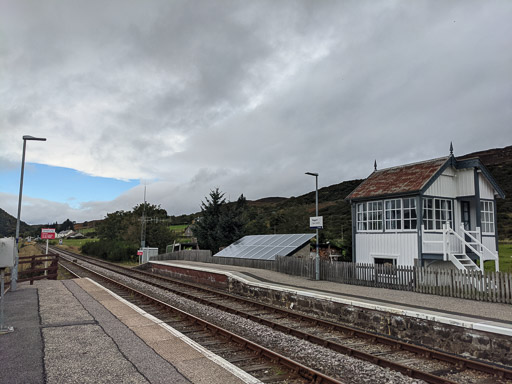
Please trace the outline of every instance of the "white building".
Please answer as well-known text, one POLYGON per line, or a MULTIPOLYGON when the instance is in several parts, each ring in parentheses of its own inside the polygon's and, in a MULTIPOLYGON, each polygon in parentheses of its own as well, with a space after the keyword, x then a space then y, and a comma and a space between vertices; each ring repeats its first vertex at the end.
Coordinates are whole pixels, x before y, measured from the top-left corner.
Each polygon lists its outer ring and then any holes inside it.
POLYGON ((499 270, 496 197, 504 198, 504 194, 490 173, 478 158, 456 160, 451 149, 450 156, 381 170, 376 170, 347 197, 352 206, 353 253, 355 262, 360 263, 455 267, 462 270, 483 270, 483 261, 494 260, 497 272, 499 270))

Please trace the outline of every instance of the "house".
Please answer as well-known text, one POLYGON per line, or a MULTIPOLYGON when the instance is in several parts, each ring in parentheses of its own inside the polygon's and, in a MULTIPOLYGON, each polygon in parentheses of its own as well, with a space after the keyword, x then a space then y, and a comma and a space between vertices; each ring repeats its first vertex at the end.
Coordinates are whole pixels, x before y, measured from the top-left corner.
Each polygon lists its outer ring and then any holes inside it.
POLYGON ((379 170, 375 167, 374 172, 355 189, 346 199, 350 201, 352 210, 353 253, 356 263, 431 266, 456 268, 460 270, 483 270, 484 261, 495 260, 495 271, 499 271, 496 198, 504 198, 504 194, 490 173, 478 158, 457 160, 453 154, 453 147, 450 147, 450 156, 379 170))
POLYGON ((73 234, 74 232, 73 230, 69 229, 70 230, 66 230, 59 232, 56 236, 56 238, 65 238, 73 234))

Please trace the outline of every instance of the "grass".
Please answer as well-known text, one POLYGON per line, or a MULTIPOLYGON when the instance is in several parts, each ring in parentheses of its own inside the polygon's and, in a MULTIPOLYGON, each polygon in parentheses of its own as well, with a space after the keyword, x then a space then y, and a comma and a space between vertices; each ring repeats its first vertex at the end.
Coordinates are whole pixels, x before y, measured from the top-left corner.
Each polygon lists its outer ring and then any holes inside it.
POLYGON ((86 234, 91 232, 95 232, 97 230, 94 228, 84 228, 86 229, 81 229, 77 231, 84 234, 86 234))
MULTIPOLYGON (((64 249, 66 249, 76 253, 81 253, 80 250, 81 246, 88 242, 94 241, 98 241, 100 239, 94 238, 86 238, 84 239, 62 239, 63 243, 60 247, 64 249)), ((56 240, 51 242, 52 245, 58 245, 59 242, 60 241, 56 240)))
MULTIPOLYGON (((499 268, 501 272, 505 272, 512 273, 512 243, 508 242, 499 242, 499 268)), ((485 263, 485 271, 495 271, 495 261, 489 261, 485 263)))
POLYGON ((20 248, 18 253, 20 257, 25 256, 31 256, 44 254, 44 251, 43 251, 37 247, 34 243, 23 243, 20 248))
MULTIPOLYGON (((98 241, 98 238, 93 238, 89 239, 63 239, 63 244, 58 246, 58 241, 55 241, 53 245, 55 245, 62 249, 70 251, 76 253, 81 254, 80 247, 87 242, 94 241, 98 241)), ((113 263, 128 267, 134 267, 139 265, 137 261, 122 261, 113 263)))
POLYGON ((187 224, 183 224, 181 225, 173 225, 169 226, 169 228, 170 230, 175 232, 178 233, 180 232, 183 233, 189 225, 187 224))

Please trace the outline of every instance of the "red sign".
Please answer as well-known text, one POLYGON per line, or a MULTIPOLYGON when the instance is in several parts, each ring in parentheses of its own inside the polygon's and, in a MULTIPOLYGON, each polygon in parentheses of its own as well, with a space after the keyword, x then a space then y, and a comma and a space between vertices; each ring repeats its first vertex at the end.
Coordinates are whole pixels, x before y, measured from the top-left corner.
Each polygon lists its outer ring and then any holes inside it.
POLYGON ((42 228, 41 231, 41 239, 55 239, 55 229, 53 228, 42 228))
POLYGON ((143 251, 137 251, 137 255, 139 256, 143 256, 143 251))

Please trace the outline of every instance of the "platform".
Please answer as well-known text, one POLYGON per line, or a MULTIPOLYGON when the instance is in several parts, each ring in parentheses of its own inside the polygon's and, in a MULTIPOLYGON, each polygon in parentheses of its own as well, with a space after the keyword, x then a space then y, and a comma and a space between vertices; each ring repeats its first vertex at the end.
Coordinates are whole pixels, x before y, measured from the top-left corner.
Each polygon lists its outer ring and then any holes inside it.
POLYGON ((512 336, 512 305, 462 299, 404 291, 344 284, 326 281, 318 281, 261 269, 186 261, 178 260, 171 261, 152 261, 151 263, 177 267, 218 274, 224 274, 227 278, 239 280, 245 284, 256 287, 277 289, 312 298, 333 301, 357 307, 414 317, 476 330, 512 336))
POLYGON ((206 350, 177 331, 89 279, 76 279, 63 281, 40 281, 31 286, 26 283, 19 284, 18 289, 5 295, 5 324, 14 327, 14 332, 0 335, 0 383, 171 383, 216 383, 220 384, 259 383, 256 379, 219 357, 206 350))

